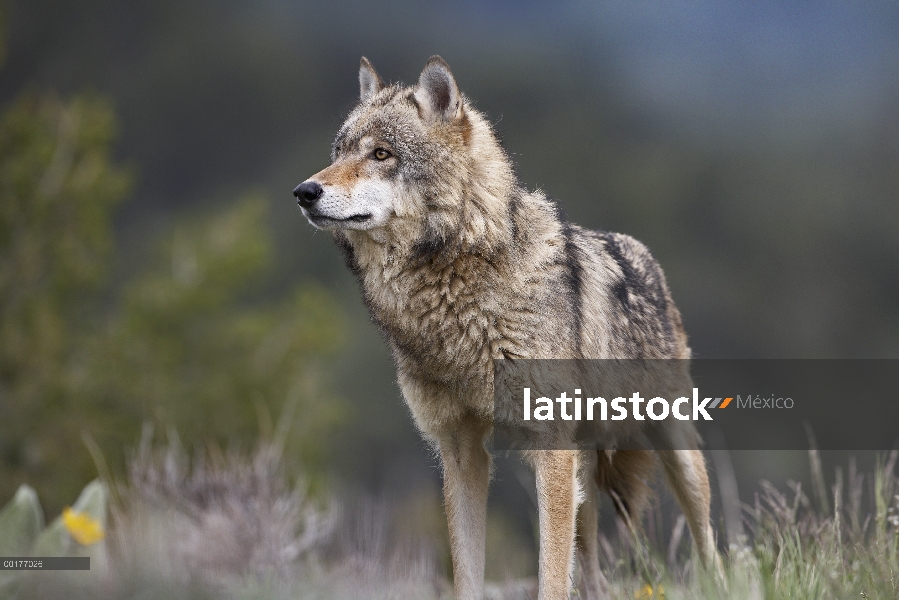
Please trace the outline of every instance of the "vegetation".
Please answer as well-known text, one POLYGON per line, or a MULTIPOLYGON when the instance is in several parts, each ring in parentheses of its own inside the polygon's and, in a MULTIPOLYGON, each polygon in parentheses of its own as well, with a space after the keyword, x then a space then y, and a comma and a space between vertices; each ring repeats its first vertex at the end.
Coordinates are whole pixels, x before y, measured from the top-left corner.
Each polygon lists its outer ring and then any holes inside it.
MULTIPOLYGON (((79 527, 60 517, 41 534, 43 517, 34 492, 24 486, 0 513, 0 551, 22 553, 32 546, 45 553, 92 556, 92 571, 65 573, 6 572, 0 590, 19 598, 122 598, 137 594, 142 598, 221 598, 271 600, 294 598, 438 598, 450 594, 451 582, 439 564, 437 542, 423 530, 409 530, 407 513, 369 500, 350 503, 334 497, 311 499, 303 482, 288 484, 279 444, 261 443, 252 454, 234 452, 189 454, 175 441, 159 447, 148 434, 130 463, 128 477, 116 484, 108 533, 105 486, 95 482, 84 491, 72 510, 96 521, 104 535, 85 540, 79 527)), ((832 491, 833 510, 816 509, 797 483, 786 493, 765 482, 753 505, 743 505, 743 516, 752 536, 731 547, 724 561, 725 587, 714 573, 699 569, 690 557, 681 518, 663 544, 652 544, 644 533, 629 531, 622 522, 617 540, 601 536, 602 562, 615 597, 685 599, 788 599, 899 598, 899 479, 894 475, 898 453, 894 451, 873 474, 858 474, 851 463, 846 482, 838 469, 832 491)), ((497 600, 535 597, 534 579, 490 581, 488 597, 497 600)))
MULTIPOLYGON (((0 489, 6 496, 27 478, 40 488, 52 481, 71 493, 91 479, 83 464, 69 455, 73 437, 77 439, 84 422, 79 411, 73 410, 72 385, 65 366, 72 351, 79 346, 79 328, 86 296, 95 291, 107 270, 111 245, 110 210, 124 198, 128 184, 128 173, 110 163, 109 146, 113 133, 113 116, 107 104, 95 97, 84 96, 66 104, 55 96, 27 92, 0 117, 0 244, 3 259, 0 263, 0 397, 5 417, 0 422, 0 489)), ((88 417, 99 412, 88 407, 88 417)))
POLYGON ((107 276, 115 262, 111 212, 127 196, 132 175, 110 157, 116 122, 107 101, 86 93, 66 102, 54 95, 26 91, 0 119, 0 339, 0 495, 8 496, 23 482, 34 486, 54 511, 97 473, 94 458, 110 456, 113 470, 122 466, 124 448, 134 443, 145 420, 173 428, 197 443, 207 440, 248 445, 273 422, 270 415, 288 406, 296 420, 289 456, 312 467, 326 427, 339 416, 338 405, 315 375, 316 357, 330 354, 341 343, 340 321, 329 294, 320 286, 300 283, 279 296, 263 298, 255 291, 271 277, 272 251, 264 198, 250 194, 203 217, 184 221, 163 236, 159 259, 113 283, 107 276), (92 459, 87 447, 101 450, 92 459))

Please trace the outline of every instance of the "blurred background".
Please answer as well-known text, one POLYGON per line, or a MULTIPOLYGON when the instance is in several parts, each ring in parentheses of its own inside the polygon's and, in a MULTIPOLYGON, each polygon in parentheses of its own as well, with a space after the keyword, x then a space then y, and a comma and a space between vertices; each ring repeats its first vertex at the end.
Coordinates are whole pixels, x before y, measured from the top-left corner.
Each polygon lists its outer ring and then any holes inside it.
MULTIPOLYGON (((374 3, 349 0, 321 3, 280 0, 85 2, 14 0, 2 5, 0 176, 0 505, 25 481, 37 489, 49 515, 57 513, 100 470, 120 472, 144 425, 187 446, 249 447, 288 429, 286 458, 316 488, 386 496, 419 526, 445 537, 436 462, 417 434, 397 389, 391 360, 330 237, 306 224, 290 192, 298 183, 327 165, 331 138, 358 96, 358 58, 367 56, 386 80, 413 82, 430 55, 444 56, 463 90, 496 126, 527 187, 544 189, 580 225, 629 233, 646 243, 663 265, 697 357, 898 358, 899 342, 899 5, 893 2, 553 2, 374 3)), ((529 473, 514 459, 500 458, 491 507, 491 537, 533 551, 529 473)), ((805 453, 743 453, 733 456, 742 491, 759 479, 803 478, 808 469, 805 453)))

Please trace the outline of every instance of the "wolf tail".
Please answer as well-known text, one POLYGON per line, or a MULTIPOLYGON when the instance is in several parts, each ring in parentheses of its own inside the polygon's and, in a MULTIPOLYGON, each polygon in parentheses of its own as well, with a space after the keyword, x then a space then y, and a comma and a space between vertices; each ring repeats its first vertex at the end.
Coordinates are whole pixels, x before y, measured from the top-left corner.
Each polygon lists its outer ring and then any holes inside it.
POLYGON ((622 519, 629 520, 635 527, 639 528, 642 515, 650 498, 651 490, 648 483, 655 474, 658 462, 655 452, 648 450, 619 450, 612 452, 598 449, 595 478, 598 488, 611 496, 618 514, 622 519))

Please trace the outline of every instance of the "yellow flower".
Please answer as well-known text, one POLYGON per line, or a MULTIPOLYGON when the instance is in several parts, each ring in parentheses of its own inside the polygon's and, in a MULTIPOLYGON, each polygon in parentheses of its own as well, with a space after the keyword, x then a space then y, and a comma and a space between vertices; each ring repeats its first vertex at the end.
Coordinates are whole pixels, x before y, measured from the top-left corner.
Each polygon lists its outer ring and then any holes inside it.
POLYGON ((634 593, 634 597, 639 600, 644 600, 654 598, 661 600, 665 600, 664 587, 660 585, 654 590, 650 584, 644 584, 639 590, 634 593))
POLYGON ((105 537, 105 533, 100 522, 84 512, 77 512, 67 506, 63 511, 62 516, 63 524, 73 539, 79 543, 86 546, 94 544, 100 541, 105 537))

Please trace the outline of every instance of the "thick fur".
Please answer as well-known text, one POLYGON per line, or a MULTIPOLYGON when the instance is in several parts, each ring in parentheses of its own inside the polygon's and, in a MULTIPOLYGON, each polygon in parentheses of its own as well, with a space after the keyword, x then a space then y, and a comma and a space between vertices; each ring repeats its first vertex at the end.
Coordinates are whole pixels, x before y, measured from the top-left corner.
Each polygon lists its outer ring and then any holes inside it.
MULTIPOLYGON (((483 445, 493 418, 493 358, 690 358, 682 323, 659 266, 644 245, 626 235, 585 229, 562 220, 556 206, 539 191, 527 191, 518 183, 509 159, 484 116, 461 94, 445 61, 432 56, 415 86, 386 85, 364 57, 360 69, 360 101, 338 132, 332 148, 332 164, 296 188, 304 214, 315 227, 330 230, 359 281, 368 308, 387 339, 396 362, 400 388, 422 434, 435 445, 444 467, 444 486, 457 598, 482 598, 486 501, 491 461, 483 445)), ((586 588, 590 597, 605 597, 605 581, 598 569, 595 516, 576 513, 596 509, 592 480, 621 499, 619 507, 637 516, 644 502, 653 452, 588 453, 558 450, 527 453, 537 475, 540 524, 539 597, 566 598, 570 594, 576 521, 586 588)), ((704 461, 698 450, 668 451, 661 461, 686 515, 702 559, 715 555, 709 520, 709 490, 704 461)), ((691 426, 677 422, 647 435, 661 443, 683 442, 697 448, 698 440, 691 426)))

